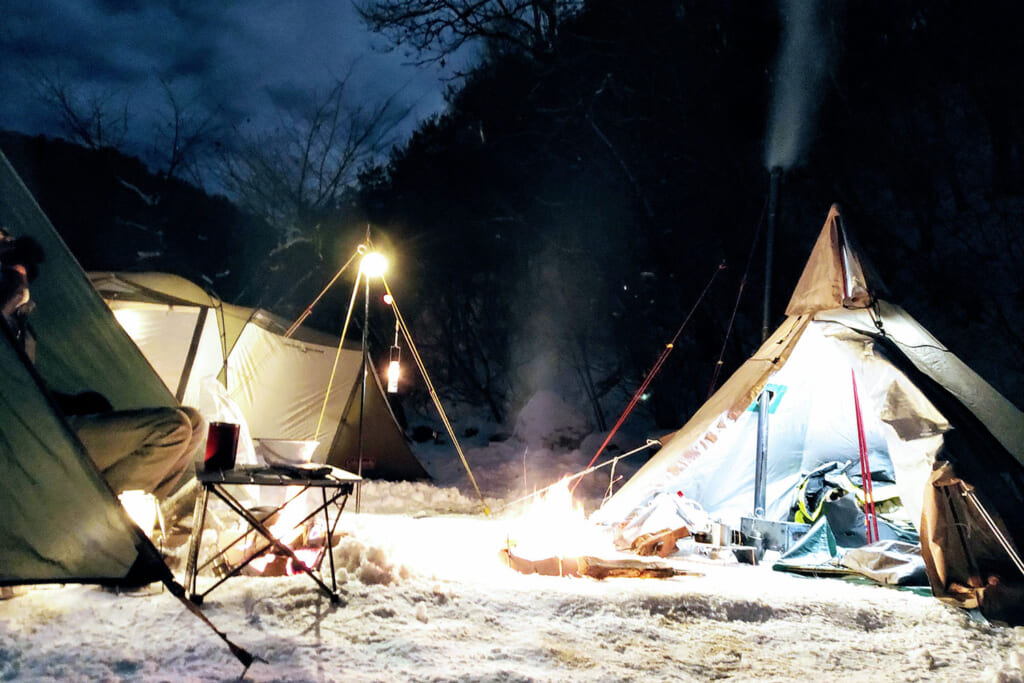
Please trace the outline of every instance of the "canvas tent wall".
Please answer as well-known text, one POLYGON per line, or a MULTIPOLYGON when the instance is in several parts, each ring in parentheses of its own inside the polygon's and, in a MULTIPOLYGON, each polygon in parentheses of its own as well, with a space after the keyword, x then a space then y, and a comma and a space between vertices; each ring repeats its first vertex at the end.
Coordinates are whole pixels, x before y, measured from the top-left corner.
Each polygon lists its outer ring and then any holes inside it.
POLYGON ((372 363, 368 372, 366 410, 362 414, 361 349, 346 346, 338 350, 338 338, 301 326, 290 338, 283 335, 289 324, 267 311, 226 304, 186 279, 163 273, 92 273, 89 278, 165 383, 185 404, 203 407, 203 384, 216 376, 240 409, 254 439, 319 440, 313 459, 357 472, 360 468, 364 477, 393 480, 430 478, 412 453, 388 403, 372 363), (320 416, 329 385, 331 390, 322 422, 320 416), (357 460, 362 450, 362 468, 357 460))
POLYGON ((0 499, 0 585, 47 582, 90 582, 137 586, 172 576, 147 538, 132 523, 71 430, 57 412, 39 375, 43 375, 51 388, 71 393, 89 389, 100 391, 119 409, 177 404, 111 314, 6 158, 0 153, 0 224, 14 236, 33 236, 46 251, 46 261, 31 289, 38 307, 31 319, 38 338, 37 359, 38 374, 5 329, 0 337, 0 499))
MULTIPOLYGON (((947 461, 977 492, 1018 555, 1024 546, 1024 415, 899 307, 872 297, 860 260, 844 237, 838 209, 832 208, 787 309, 787 319, 681 429, 592 517, 608 524, 625 524, 641 515, 659 496, 686 496, 699 501, 713 517, 735 525, 741 515, 753 514, 757 417, 755 402, 765 388, 770 392, 767 450, 767 519, 786 520, 800 477, 824 462, 860 460, 852 381, 856 377, 870 462, 891 467, 904 508, 923 534, 940 537, 951 528, 931 529, 936 516, 936 487, 929 483, 934 463, 947 461)), ((975 528, 969 553, 984 554, 981 546, 992 541, 986 528, 975 528)), ((998 547, 991 552, 1001 558, 997 573, 1019 580, 1021 576, 998 547)), ((952 553, 948 538, 930 549, 933 556, 952 553)))

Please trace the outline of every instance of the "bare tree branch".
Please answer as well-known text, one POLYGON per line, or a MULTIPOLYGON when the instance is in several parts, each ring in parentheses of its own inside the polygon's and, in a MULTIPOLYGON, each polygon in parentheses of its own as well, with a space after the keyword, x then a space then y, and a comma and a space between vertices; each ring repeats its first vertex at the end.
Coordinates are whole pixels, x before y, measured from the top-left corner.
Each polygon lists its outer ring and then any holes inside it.
POLYGON ((198 153, 211 141, 216 126, 214 114, 208 112, 204 114, 197 112, 195 102, 183 102, 167 80, 161 78, 160 83, 163 88, 167 110, 161 113, 160 120, 154 127, 154 136, 157 143, 154 150, 154 158, 163 158, 162 170, 166 179, 182 175, 195 184, 202 185, 196 165, 198 153))
POLYGON ((483 40, 491 49, 520 51, 539 57, 550 53, 561 22, 584 6, 582 0, 358 0, 355 5, 362 18, 373 31, 383 35, 396 45, 411 46, 421 57, 421 63, 441 62, 469 42, 483 40))
POLYGON ((108 147, 117 148, 121 147, 127 136, 129 124, 129 113, 128 98, 115 90, 88 93, 70 84, 59 72, 52 74, 38 74, 37 84, 39 95, 53 110, 62 129, 71 141, 92 149, 108 147))
POLYGON ((270 133, 249 135, 237 130, 240 141, 222 155, 220 168, 225 186, 244 208, 262 217, 281 231, 282 235, 291 237, 315 231, 322 216, 337 206, 343 193, 357 180, 358 172, 396 142, 396 127, 410 112, 395 105, 395 94, 376 106, 352 104, 347 93, 348 79, 348 75, 337 81, 327 94, 312 94, 304 110, 297 113, 282 113, 279 126, 270 133))

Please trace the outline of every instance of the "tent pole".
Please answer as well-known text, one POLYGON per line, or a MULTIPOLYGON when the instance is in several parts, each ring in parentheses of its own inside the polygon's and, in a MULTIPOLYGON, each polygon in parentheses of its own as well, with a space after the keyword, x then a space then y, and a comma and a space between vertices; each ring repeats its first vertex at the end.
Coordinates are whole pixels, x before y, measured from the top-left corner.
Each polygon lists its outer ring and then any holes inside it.
MULTIPOLYGON (((361 395, 358 430, 358 454, 357 475, 362 478, 364 447, 364 421, 366 397, 368 365, 368 341, 370 278, 366 276, 365 281, 364 312, 364 320, 362 334, 361 395)), ((355 512, 360 512, 361 506, 361 486, 356 486, 355 512)))
POLYGON ((381 279, 386 292, 391 298, 391 305, 397 320, 405 337, 410 352, 420 372, 428 392, 438 412, 440 417, 483 507, 485 515, 490 516, 491 512, 478 485, 448 417, 444 410, 442 405, 406 323, 398 307, 397 301, 394 297, 386 280, 382 274, 381 279))
POLYGON ((299 317, 295 320, 284 334, 284 338, 290 338, 312 312, 313 307, 317 304, 344 272, 348 267, 362 252, 358 248, 342 267, 341 267, 330 281, 307 307, 299 317))
POLYGON ((970 487, 961 480, 958 483, 961 491, 961 495, 971 502, 982 517, 989 529, 1002 547, 1007 553, 1018 570, 1024 575, 1024 561, 1014 548, 1012 544, 1006 537, 998 527, 989 513, 982 505, 972 487, 970 487))

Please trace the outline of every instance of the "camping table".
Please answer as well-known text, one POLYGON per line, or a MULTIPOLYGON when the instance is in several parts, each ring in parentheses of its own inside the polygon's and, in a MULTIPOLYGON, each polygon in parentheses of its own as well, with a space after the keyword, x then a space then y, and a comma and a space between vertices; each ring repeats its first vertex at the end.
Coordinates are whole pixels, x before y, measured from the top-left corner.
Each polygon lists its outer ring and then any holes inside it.
POLYGON ((335 602, 339 602, 330 543, 339 518, 350 493, 362 477, 331 466, 321 466, 317 472, 293 467, 240 466, 230 470, 197 472, 196 476, 201 488, 196 500, 184 584, 190 600, 200 605, 205 596, 229 578, 236 575, 254 559, 271 549, 291 558, 295 566, 312 579, 335 602), (331 583, 330 588, 321 578, 319 569, 324 558, 322 554, 315 567, 310 568, 298 558, 292 549, 274 537, 264 523, 307 490, 321 489, 321 502, 300 523, 305 523, 323 511, 325 522, 326 543, 324 552, 329 558, 331 570, 331 583), (241 535, 198 566, 199 552, 211 493, 225 503, 229 509, 243 519, 250 527, 241 535), (196 584, 199 571, 219 559, 232 547, 253 530, 266 540, 265 544, 255 550, 202 593, 198 593, 196 584), (300 491, 269 512, 258 517, 237 500, 229 486, 284 486, 301 487, 300 491), (337 510, 332 524, 328 508, 336 502, 337 510))

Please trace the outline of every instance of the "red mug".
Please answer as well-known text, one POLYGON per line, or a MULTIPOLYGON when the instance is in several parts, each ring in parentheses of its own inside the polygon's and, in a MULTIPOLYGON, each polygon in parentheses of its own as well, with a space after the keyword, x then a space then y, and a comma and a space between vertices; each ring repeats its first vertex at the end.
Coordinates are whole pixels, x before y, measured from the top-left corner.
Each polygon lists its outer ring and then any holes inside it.
POLYGON ((220 422, 210 422, 209 427, 204 460, 204 471, 212 471, 229 470, 234 467, 240 431, 240 425, 232 423, 220 422))

